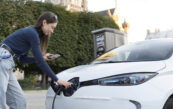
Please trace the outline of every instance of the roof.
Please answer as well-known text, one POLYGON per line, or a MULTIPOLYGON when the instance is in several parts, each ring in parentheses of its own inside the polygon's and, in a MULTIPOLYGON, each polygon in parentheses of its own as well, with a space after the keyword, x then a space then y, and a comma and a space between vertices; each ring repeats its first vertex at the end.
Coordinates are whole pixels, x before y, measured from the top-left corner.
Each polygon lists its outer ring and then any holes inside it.
POLYGON ((94 30, 90 33, 95 34, 105 32, 110 32, 120 34, 125 35, 125 33, 120 31, 117 29, 110 28, 104 27, 106 28, 96 29, 98 30, 94 30))
MULTIPOLYGON (((99 11, 95 13, 99 13, 105 16, 109 16, 108 13, 108 8, 107 10, 99 11)), ((115 8, 111 8, 113 9, 110 9, 112 15, 113 13, 115 8)))

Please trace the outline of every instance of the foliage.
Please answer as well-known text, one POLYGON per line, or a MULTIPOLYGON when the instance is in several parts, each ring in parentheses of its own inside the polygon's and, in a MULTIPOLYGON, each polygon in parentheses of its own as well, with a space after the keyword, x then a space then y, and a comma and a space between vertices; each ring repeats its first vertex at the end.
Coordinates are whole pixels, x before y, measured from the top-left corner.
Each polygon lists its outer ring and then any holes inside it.
POLYGON ((23 89, 30 88, 34 88, 35 86, 34 87, 35 83, 35 80, 34 82, 35 77, 32 75, 31 75, 26 78, 23 79, 25 80, 19 80, 19 83, 23 89))

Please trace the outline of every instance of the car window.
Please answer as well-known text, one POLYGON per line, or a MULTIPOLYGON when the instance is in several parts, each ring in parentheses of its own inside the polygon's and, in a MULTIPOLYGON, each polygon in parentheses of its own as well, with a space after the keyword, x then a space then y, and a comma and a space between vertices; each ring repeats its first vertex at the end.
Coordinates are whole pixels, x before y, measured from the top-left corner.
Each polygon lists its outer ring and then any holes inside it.
POLYGON ((113 62, 130 62, 147 61, 156 61, 168 59, 172 54, 173 52, 173 42, 166 40, 168 41, 155 40, 151 40, 153 41, 145 41, 136 43, 123 46, 112 50, 106 53, 99 57, 95 60, 94 59, 93 63, 113 62))

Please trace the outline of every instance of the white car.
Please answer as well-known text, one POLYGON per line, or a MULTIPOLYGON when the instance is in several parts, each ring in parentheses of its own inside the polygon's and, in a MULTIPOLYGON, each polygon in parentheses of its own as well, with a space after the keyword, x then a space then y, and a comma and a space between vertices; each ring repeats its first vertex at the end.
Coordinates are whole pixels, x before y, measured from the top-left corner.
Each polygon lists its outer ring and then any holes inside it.
POLYGON ((155 40, 148 40, 122 46, 118 48, 112 50, 106 53, 99 57, 89 64, 85 65, 82 65, 72 68, 63 71, 57 75, 59 79, 65 80, 69 80, 74 77, 80 77, 80 87, 71 97, 67 97, 62 93, 59 95, 55 96, 55 94, 51 87, 48 90, 46 98, 46 109, 52 109, 52 103, 54 107, 54 109, 173 109, 173 46, 173 39, 157 39, 155 40), (56 101, 54 103, 53 102, 54 96, 56 101))

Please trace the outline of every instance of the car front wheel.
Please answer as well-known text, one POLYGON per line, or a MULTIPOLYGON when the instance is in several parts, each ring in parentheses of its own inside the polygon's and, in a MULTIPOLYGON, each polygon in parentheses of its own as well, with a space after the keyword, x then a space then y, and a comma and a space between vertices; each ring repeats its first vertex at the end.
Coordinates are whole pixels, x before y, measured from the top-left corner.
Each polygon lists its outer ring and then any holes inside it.
POLYGON ((169 98, 164 106, 164 108, 162 109, 173 109, 173 98, 169 98))

